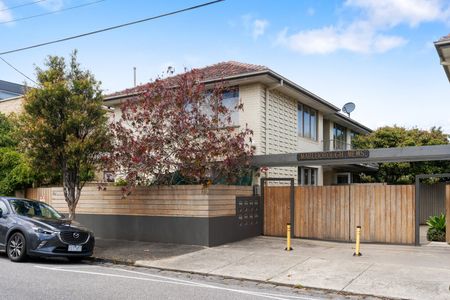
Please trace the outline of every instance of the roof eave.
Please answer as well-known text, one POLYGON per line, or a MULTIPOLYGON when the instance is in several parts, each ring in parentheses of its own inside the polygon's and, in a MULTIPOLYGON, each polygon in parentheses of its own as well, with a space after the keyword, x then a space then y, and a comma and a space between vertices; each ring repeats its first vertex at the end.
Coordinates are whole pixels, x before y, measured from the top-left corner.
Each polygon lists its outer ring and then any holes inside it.
POLYGON ((335 113, 334 115, 344 121, 350 123, 365 133, 370 133, 374 131, 370 128, 356 121, 355 120, 340 113, 335 113))
MULTIPOLYGON (((268 75, 278 80, 278 81, 282 80, 283 84, 287 85, 296 90, 308 96, 331 109, 332 110, 337 112, 341 110, 329 102, 309 91, 305 89, 299 85, 271 70, 267 68, 267 70, 258 71, 242 74, 218 78, 202 81, 203 84, 211 84, 223 81, 227 81, 236 80, 263 75, 268 75)), ((122 94, 109 97, 105 97, 104 101, 112 101, 135 96, 139 94, 139 92, 134 92, 132 93, 122 94)))
POLYGON ((450 61, 447 61, 444 56, 442 51, 442 47, 446 46, 450 47, 450 39, 448 39, 444 40, 438 41, 434 43, 436 49, 440 60, 440 62, 446 74, 449 81, 450 83, 450 65, 444 65, 443 62, 450 64, 450 61))
POLYGON ((341 110, 337 107, 329 102, 318 96, 306 89, 297 84, 281 75, 269 69, 268 74, 280 80, 283 80, 283 83, 290 86, 291 87, 296 90, 307 95, 320 103, 337 112, 341 110))

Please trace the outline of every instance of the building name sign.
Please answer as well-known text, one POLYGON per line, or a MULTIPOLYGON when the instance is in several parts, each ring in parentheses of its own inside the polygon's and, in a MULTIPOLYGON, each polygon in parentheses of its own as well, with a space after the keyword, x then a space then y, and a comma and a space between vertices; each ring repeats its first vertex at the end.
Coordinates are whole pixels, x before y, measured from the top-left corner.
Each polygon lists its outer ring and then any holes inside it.
POLYGON ((344 159, 365 158, 369 158, 369 150, 347 150, 345 151, 333 151, 317 152, 313 152, 297 153, 297 161, 310 160, 325 160, 344 159))

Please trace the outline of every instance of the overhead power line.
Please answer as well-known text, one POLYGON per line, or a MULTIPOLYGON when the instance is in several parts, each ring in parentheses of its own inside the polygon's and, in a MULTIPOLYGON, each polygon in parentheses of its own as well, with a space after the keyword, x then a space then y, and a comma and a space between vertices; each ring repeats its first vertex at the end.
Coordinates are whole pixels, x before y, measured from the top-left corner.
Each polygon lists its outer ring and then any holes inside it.
POLYGON ((58 13, 65 11, 76 9, 92 5, 102 2, 107 1, 105 0, 100 0, 96 1, 90 2, 75 6, 65 8, 57 10, 39 14, 29 16, 15 19, 10 20, 6 21, 0 22, 0 24, 4 24, 16 22, 31 19, 41 17, 58 13))
POLYGON ((0 12, 4 11, 11 10, 22 7, 36 4, 41 2, 48 1, 46 0, 39 0, 35 1, 29 2, 14 6, 8 7, 1 9, 0 8, 0 12))
POLYGON ((24 47, 6 51, 0 53, 2 55, 23 51, 44 46, 57 43, 79 38, 100 33, 124 27, 157 19, 177 14, 207 6, 221 2, 226 0, 216 0, 178 10, 146 18, 114 26, 109 27, 102 29, 81 34, 47 42, 42 43, 24 47))
POLYGON ((35 81, 25 74, 19 70, 10 63, 7 61, 2 57, 0 57, 0 61, 1 60, 10 67, 23 76, 35 84, 38 85, 36 81, 35 81))

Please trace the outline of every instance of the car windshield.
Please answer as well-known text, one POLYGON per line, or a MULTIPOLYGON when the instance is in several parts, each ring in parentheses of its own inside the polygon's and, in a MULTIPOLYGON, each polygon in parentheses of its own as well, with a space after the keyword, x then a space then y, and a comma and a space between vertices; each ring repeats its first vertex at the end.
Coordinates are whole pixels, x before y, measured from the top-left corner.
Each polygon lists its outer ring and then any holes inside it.
POLYGON ((42 202, 26 200, 24 199, 11 199, 10 203, 15 212, 20 215, 24 216, 33 217, 37 217, 49 219, 53 219, 58 220, 63 218, 57 211, 50 206, 42 202))

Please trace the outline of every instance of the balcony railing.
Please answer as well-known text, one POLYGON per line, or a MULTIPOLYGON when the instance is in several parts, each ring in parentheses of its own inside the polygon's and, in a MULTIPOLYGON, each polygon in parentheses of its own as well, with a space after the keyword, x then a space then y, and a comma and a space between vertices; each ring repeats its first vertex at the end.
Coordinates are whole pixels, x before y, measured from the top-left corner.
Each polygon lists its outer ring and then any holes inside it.
POLYGON ((351 150, 352 148, 351 144, 346 143, 345 141, 339 140, 324 140, 323 143, 323 150, 325 151, 344 150, 351 150))

